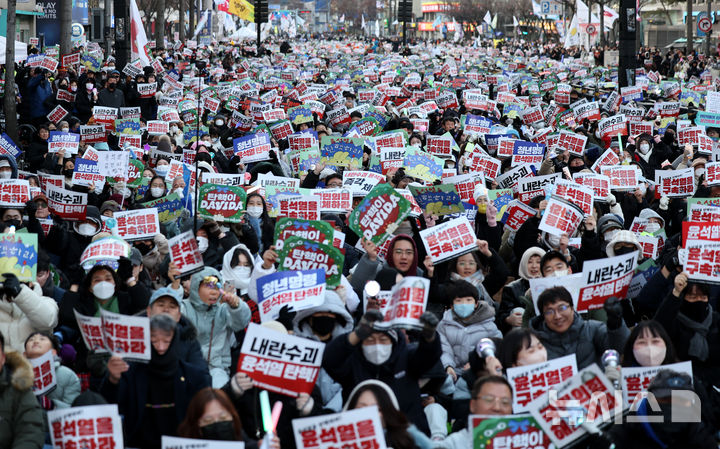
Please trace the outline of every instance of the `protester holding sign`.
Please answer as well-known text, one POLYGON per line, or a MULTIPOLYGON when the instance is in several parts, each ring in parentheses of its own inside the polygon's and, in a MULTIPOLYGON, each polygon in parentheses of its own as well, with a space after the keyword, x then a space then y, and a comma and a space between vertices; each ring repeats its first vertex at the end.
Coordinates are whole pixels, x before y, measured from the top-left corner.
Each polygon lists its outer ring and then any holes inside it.
POLYGON ((529 280, 543 276, 540 267, 541 258, 545 255, 545 250, 538 247, 531 247, 524 252, 520 260, 518 270, 520 278, 506 285, 503 290, 502 298, 496 320, 499 329, 505 332, 522 325, 522 317, 527 303, 523 298, 530 287, 529 280))
POLYGON ((81 393, 81 386, 79 378, 74 371, 67 367, 62 365, 58 356, 58 352, 60 345, 56 336, 46 332, 35 332, 28 337, 25 343, 25 349, 23 355, 29 360, 36 359, 51 351, 55 373, 55 381, 56 385, 53 390, 40 398, 40 402, 43 408, 47 410, 58 408, 68 408, 81 393))

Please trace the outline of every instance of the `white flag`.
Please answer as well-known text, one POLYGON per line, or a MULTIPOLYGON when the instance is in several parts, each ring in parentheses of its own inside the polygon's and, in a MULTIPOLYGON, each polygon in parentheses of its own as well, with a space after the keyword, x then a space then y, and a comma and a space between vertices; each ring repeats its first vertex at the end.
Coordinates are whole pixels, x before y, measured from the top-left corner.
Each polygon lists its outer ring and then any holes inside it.
POLYGON ((365 23, 364 14, 362 14, 361 17, 362 22, 361 23, 361 27, 364 31, 365 27, 365 23))
POLYGON ((339 18, 339 22, 341 23, 344 23, 345 19, 345 15, 344 14, 339 18))
POLYGON ((515 16, 513 16, 513 27, 517 27, 519 24, 519 23, 515 16))
POLYGON ((489 25, 492 23, 492 17, 489 11, 487 11, 483 19, 483 21, 489 25))
POLYGON ((145 47, 148 42, 138 8, 135 0, 130 0, 131 37, 131 59, 134 60, 139 58, 143 65, 148 67, 151 63, 146 51, 145 47))

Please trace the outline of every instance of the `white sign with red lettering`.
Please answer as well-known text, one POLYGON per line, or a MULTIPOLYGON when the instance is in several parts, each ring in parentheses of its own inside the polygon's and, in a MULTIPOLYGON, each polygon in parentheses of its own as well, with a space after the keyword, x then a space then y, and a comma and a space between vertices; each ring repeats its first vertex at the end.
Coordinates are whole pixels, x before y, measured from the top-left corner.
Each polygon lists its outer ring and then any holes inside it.
POLYGON ((343 188, 349 189, 352 192, 353 196, 366 196, 378 183, 385 182, 386 177, 378 173, 366 171, 343 171, 343 188))
POLYGON ((631 191, 637 189, 639 184, 639 179, 641 174, 639 169, 637 166, 629 165, 616 165, 614 166, 604 166, 600 168, 600 173, 609 178, 611 190, 624 191, 631 191))
POLYGON ((659 256, 659 252, 661 248, 661 239, 660 237, 647 234, 642 234, 637 236, 638 243, 639 243, 642 249, 641 254, 641 258, 648 258, 655 259, 659 256))
POLYGON ((695 191, 694 170, 691 166, 685 169, 675 170, 655 170, 655 176, 656 190, 659 195, 674 198, 688 197, 693 195, 695 191))
POLYGON ((637 264, 638 250, 630 253, 613 257, 585 261, 582 274, 584 284, 580 291, 576 311, 581 312, 602 308, 606 300, 611 297, 625 298, 637 264))
POLYGON ((303 195, 301 196, 286 196, 279 198, 279 217, 299 218, 309 220, 320 220, 320 211, 321 199, 317 197, 309 195, 303 195))
POLYGON ((548 202, 539 225, 539 229, 553 235, 560 236, 564 234, 572 237, 585 216, 578 206, 556 197, 552 197, 548 202))
POLYGON ((470 172, 483 173, 487 179, 496 179, 500 173, 501 165, 501 161, 497 159, 475 151, 468 159, 465 166, 469 168, 470 172))
POLYGON ((383 323, 376 323, 377 328, 400 328, 421 329, 422 325, 419 320, 420 316, 425 312, 430 285, 429 279, 413 276, 409 276, 404 278, 393 286, 391 297, 386 309, 383 311, 384 317, 383 323))
POLYGON ((340 413, 303 418, 293 419, 292 424, 297 449, 333 449, 338 447, 376 449, 386 449, 386 445, 383 428, 377 406, 369 406, 346 411, 340 413))
POLYGON ((147 121, 147 131, 149 135, 163 135, 169 133, 169 122, 158 120, 152 121, 147 121))
POLYGON ((705 166, 706 171, 705 172, 705 177, 708 186, 720 186, 720 162, 708 162, 705 166))
POLYGON ((462 216, 420 231, 420 236, 427 251, 427 254, 430 255, 434 264, 472 251, 477 249, 476 238, 474 229, 466 217, 462 216))
POLYGON ((610 179, 606 176, 594 173, 573 173, 573 179, 579 184, 590 188, 593 190, 594 200, 599 201, 606 201, 606 199, 610 194, 610 179))
POLYGON ((182 276, 184 276, 199 271, 204 267, 203 259, 195 236, 192 231, 188 231, 168 239, 168 243, 171 260, 182 276))
POLYGON ((537 302, 539 297, 542 292, 549 288, 556 287, 564 287, 570 294, 573 301, 573 307, 577 306, 579 294, 583 279, 581 273, 576 273, 576 274, 561 276, 552 276, 530 279, 530 291, 536 314, 541 315, 542 311, 538 310, 537 302))
POLYGON ((19 207, 24 208, 26 203, 31 200, 29 181, 22 179, 0 179, 0 206, 7 207, 19 207))
POLYGON ((542 195, 544 196, 547 189, 556 184, 560 179, 561 173, 552 173, 554 174, 547 175, 528 177, 520 179, 518 186, 518 199, 523 203, 528 204, 532 198, 542 195))
POLYGON ((567 200, 580 208, 584 214, 589 215, 593 213, 593 202, 594 192, 591 188, 583 186, 577 183, 563 179, 556 181, 554 194, 563 199, 567 200))
POLYGON ((511 385, 513 393, 513 414, 522 413, 528 410, 527 406, 532 400, 536 399, 553 387, 574 376, 578 371, 575 353, 565 356, 544 362, 523 366, 507 368, 507 378, 511 385))
POLYGON ((345 213, 352 208, 352 202, 353 196, 349 189, 343 188, 339 189, 316 189, 311 192, 314 195, 319 197, 321 201, 320 208, 322 212, 334 212, 345 213))
POLYGON ((32 359, 28 359, 33 368, 33 374, 34 380, 33 389, 33 393, 37 396, 45 395, 55 389, 57 385, 57 379, 55 371, 54 357, 51 350, 40 356, 32 359))
POLYGON ((591 169, 597 173, 601 172, 602 167, 613 166, 620 164, 620 160, 618 156, 612 148, 610 148, 603 153, 596 161, 591 168, 591 169))
POLYGON ((86 447, 102 449, 118 449, 124 447, 122 422, 118 410, 117 404, 99 405, 56 409, 47 411, 47 418, 53 448, 81 448, 86 447))
POLYGON ((443 178, 443 184, 449 184, 454 185, 462 201, 469 202, 473 201, 473 195, 475 187, 480 183, 485 184, 485 179, 482 173, 476 173, 472 174, 466 174, 450 176, 443 178))
POLYGON ((562 130, 557 145, 561 148, 569 151, 570 153, 582 156, 584 151, 585 146, 587 141, 587 137, 579 134, 564 130, 562 130))
POLYGON ((300 393, 311 393, 318 377, 325 345, 319 342, 308 339, 281 333, 250 322, 241 349, 240 358, 238 362, 238 371, 246 373, 258 387, 296 398, 300 393))
POLYGON ((145 209, 141 209, 115 212, 113 216, 117 221, 117 225, 118 235, 127 241, 149 239, 153 239, 160 231, 158 216, 158 212, 156 208, 149 208, 145 209))
POLYGON ((700 282, 717 283, 720 278, 720 243, 701 240, 692 240, 688 239, 684 248, 680 248, 678 251, 679 260, 683 266, 684 272, 688 275, 689 279, 700 282))

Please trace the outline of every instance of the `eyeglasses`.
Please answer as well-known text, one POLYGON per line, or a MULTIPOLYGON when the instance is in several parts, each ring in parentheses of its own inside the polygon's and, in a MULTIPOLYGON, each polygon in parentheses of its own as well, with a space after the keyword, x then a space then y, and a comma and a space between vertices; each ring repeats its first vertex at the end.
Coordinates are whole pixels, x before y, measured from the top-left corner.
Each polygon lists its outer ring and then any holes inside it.
POLYGON ((413 256, 414 254, 414 250, 411 249, 407 250, 397 249, 393 251, 395 255, 401 256, 404 255, 409 256, 413 256))
POLYGON ((328 186, 326 187, 331 188, 338 188, 342 187, 342 183, 331 183, 326 185, 328 186))
POLYGON ((544 314, 545 317, 552 317, 556 314, 562 313, 568 310, 570 307, 569 305, 563 304, 564 305, 560 305, 557 309, 549 309, 545 310, 543 314, 544 314))
POLYGON ((233 419, 231 415, 227 413, 223 413, 216 417, 204 417, 200 419, 198 423, 200 428, 202 427, 213 424, 217 422, 221 422, 232 421, 233 419))
POLYGON ((43 209, 48 207, 48 204, 43 202, 36 202, 37 208, 39 209, 43 209))
POLYGON ((482 401, 488 405, 492 405, 498 402, 503 406, 512 406, 512 398, 502 397, 496 397, 492 395, 481 395, 483 396, 478 396, 473 399, 482 401))

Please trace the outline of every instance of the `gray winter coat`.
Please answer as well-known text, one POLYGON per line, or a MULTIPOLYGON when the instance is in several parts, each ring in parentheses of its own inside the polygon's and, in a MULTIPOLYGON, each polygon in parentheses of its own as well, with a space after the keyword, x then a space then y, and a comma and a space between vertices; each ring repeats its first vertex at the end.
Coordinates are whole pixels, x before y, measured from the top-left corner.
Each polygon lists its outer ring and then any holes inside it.
POLYGON ((502 338, 502 334, 498 329, 494 321, 494 309, 487 303, 481 302, 479 308, 468 318, 476 318, 467 326, 456 320, 452 309, 446 310, 438 326, 437 331, 441 341, 442 349, 441 360, 444 368, 451 367, 455 369, 462 368, 469 360, 468 356, 475 348, 480 339, 487 337, 502 338))
POLYGON ((601 356, 606 349, 613 349, 622 352, 630 332, 624 322, 620 328, 610 331, 604 323, 594 320, 584 320, 578 313, 574 311, 574 321, 570 328, 562 334, 550 330, 545 323, 543 316, 537 316, 530 321, 530 328, 534 330, 547 351, 548 360, 572 354, 576 355, 578 369, 582 369, 594 363, 601 364, 601 356))

